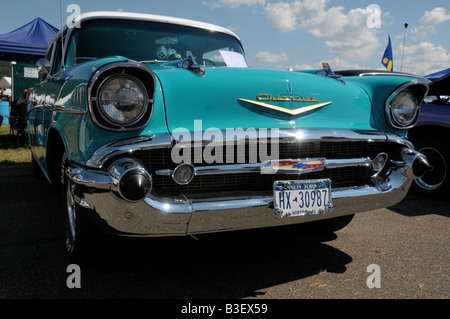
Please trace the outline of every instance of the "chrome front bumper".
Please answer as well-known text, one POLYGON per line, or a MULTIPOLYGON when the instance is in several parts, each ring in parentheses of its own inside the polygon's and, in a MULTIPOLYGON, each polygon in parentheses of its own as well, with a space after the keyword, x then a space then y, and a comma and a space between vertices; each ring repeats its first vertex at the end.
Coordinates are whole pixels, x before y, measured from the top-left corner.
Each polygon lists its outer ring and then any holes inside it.
MULTIPOLYGON (((385 140, 395 141, 405 146, 406 151, 402 161, 398 161, 383 178, 373 180, 373 184, 355 187, 332 188, 332 199, 333 209, 324 214, 279 218, 273 206, 273 194, 269 193, 240 196, 206 194, 189 196, 181 193, 175 197, 156 196, 152 191, 143 200, 129 201, 118 196, 118 182, 115 173, 101 169, 101 165, 96 166, 91 163, 90 168, 68 167, 66 174, 74 184, 74 197, 77 204, 90 212, 91 218, 110 232, 131 236, 173 236, 288 225, 364 212, 395 205, 405 197, 415 176, 413 165, 414 160, 419 154, 411 149, 412 145, 405 140, 383 134, 385 140)), ((148 140, 143 143, 121 143, 117 148, 110 146, 101 150, 97 163, 105 163, 109 153, 119 155, 130 147, 149 147, 148 140)), ((160 143, 160 138, 155 147, 167 147, 170 143, 160 143)))

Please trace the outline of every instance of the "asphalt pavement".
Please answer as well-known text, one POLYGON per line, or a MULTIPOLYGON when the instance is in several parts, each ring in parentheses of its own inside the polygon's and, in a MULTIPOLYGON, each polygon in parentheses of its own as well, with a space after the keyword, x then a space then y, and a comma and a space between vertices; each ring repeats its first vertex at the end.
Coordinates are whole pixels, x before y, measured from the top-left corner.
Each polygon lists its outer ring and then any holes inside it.
POLYGON ((98 255, 98 262, 74 271, 64 251, 64 238, 57 194, 45 180, 33 177, 29 166, 0 169, 0 299, 157 299, 198 300, 205 299, 262 301, 272 299, 448 299, 450 295, 450 256, 449 252, 450 232, 450 200, 429 200, 410 193, 404 201, 392 207, 358 214, 346 228, 333 234, 315 235, 298 226, 203 235, 194 237, 160 238, 110 238, 109 243, 98 255), (79 285, 74 287, 75 280, 79 285))

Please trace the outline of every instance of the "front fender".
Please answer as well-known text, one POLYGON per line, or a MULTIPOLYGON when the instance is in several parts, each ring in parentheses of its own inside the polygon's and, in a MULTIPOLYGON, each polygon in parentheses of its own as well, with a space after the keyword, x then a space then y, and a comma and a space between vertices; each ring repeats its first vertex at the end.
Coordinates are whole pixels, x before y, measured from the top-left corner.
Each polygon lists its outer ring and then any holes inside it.
POLYGON ((88 106, 90 97, 89 94, 89 84, 94 74, 100 69, 107 65, 118 62, 125 62, 129 60, 122 57, 110 57, 84 63, 64 71, 49 80, 49 87, 56 96, 54 103, 49 109, 53 112, 51 123, 49 129, 54 130, 60 135, 67 153, 70 162, 83 166, 96 151, 103 146, 118 141, 138 137, 145 137, 166 134, 168 133, 166 121, 162 88, 157 80, 156 84, 154 102, 152 114, 150 121, 147 126, 139 130, 130 132, 113 131, 99 127, 92 118, 88 106))

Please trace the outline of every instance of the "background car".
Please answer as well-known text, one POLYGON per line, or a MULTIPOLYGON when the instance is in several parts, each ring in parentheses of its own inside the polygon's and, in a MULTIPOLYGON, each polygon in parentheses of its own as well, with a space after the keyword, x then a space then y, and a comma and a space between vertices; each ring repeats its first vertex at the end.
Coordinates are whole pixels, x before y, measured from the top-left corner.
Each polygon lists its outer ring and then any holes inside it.
POLYGON ((414 190, 420 194, 425 196, 445 198, 449 197, 450 183, 450 111, 450 68, 426 76, 431 82, 429 85, 429 91, 422 105, 417 125, 411 129, 408 136, 418 151, 426 155, 432 169, 422 177, 414 181, 414 190))

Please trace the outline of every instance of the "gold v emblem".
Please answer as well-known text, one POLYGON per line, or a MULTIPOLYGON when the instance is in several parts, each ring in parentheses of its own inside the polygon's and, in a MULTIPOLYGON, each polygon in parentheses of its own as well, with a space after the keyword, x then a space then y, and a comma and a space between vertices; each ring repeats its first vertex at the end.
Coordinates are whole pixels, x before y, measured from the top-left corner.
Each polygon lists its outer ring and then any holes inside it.
POLYGON ((261 102, 260 102, 244 99, 239 98, 238 100, 241 101, 259 106, 275 111, 287 114, 294 116, 309 112, 323 107, 328 105, 332 103, 332 101, 328 102, 320 103, 292 110, 261 102))

